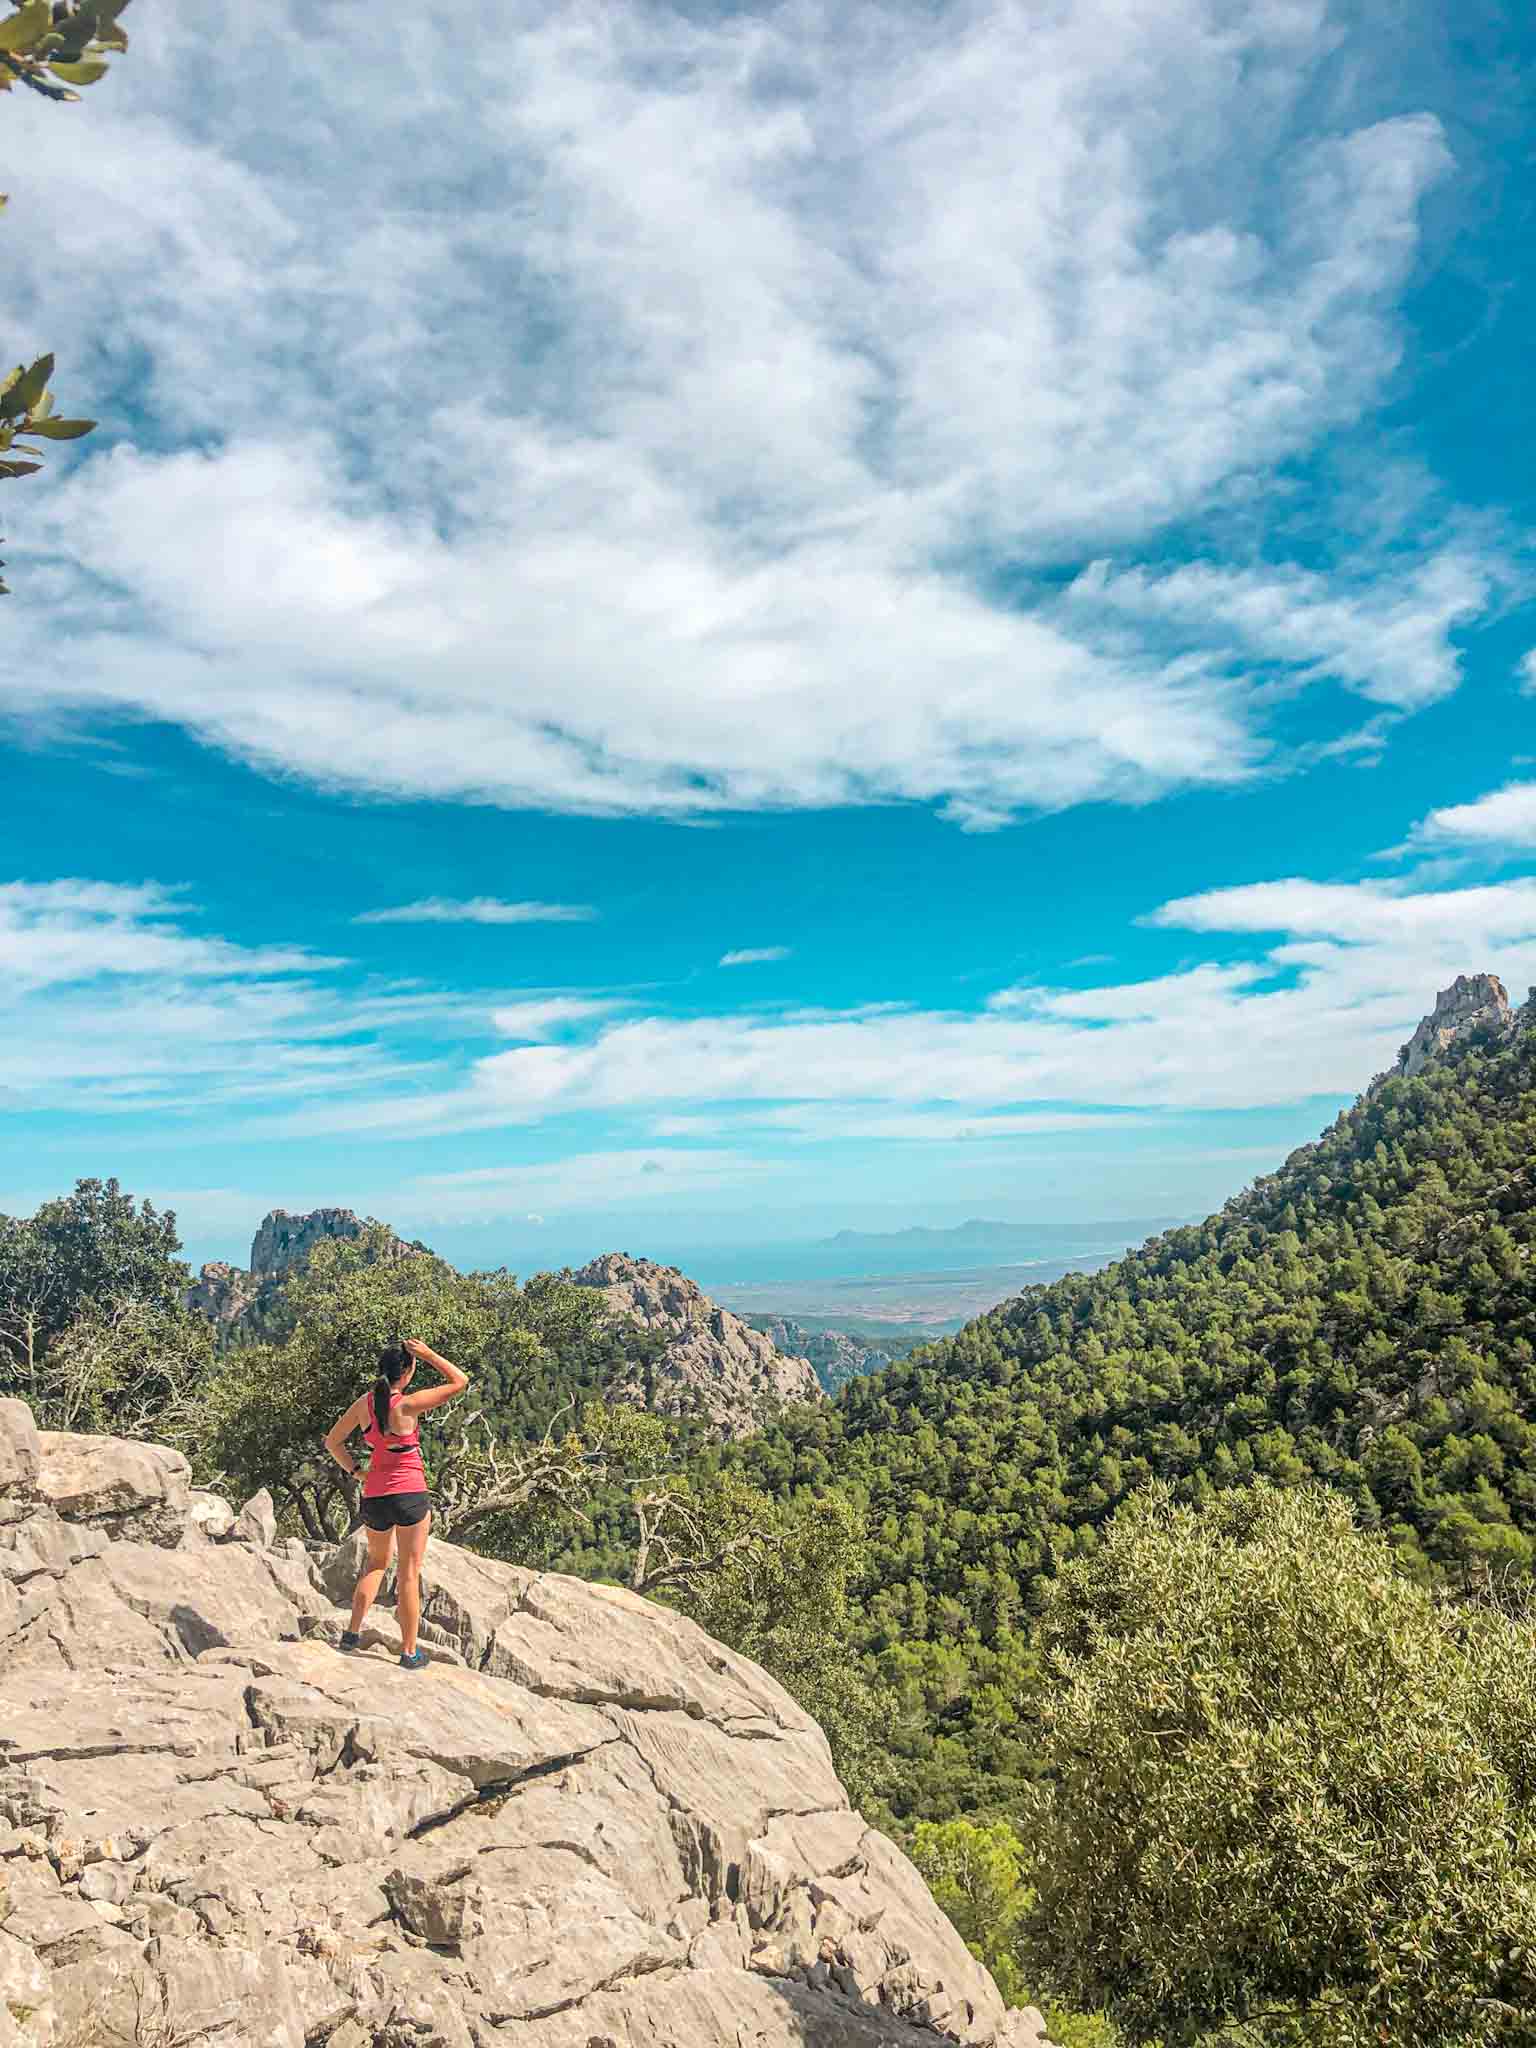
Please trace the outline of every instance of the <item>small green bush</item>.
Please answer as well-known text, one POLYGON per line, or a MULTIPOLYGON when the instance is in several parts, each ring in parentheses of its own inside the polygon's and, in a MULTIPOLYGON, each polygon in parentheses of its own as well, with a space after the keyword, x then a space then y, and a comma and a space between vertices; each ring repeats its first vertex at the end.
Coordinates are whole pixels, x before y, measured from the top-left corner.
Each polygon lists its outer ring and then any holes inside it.
MULTIPOLYGON (((1017 1832, 1006 1822, 978 1823, 961 1818, 939 1823, 919 1822, 913 1831, 909 1852, 940 1906, 980 1962, 990 1971, 1004 1999, 1013 2007, 1040 2003, 1025 1977, 1018 1952, 1020 1931, 1033 1898, 1024 1878, 1024 1847, 1017 1832)), ((1057 2048, 1115 2048, 1117 2038, 1112 2027, 1101 2017, 1075 2014, 1047 2005, 1046 2016, 1051 2039, 1057 2048)))
POLYGON ((1063 1569, 1043 1624, 1043 1647, 1059 1685, 1044 1708, 1044 1779, 1019 1816, 1035 1903, 1018 1936, 1024 1969, 1083 2007, 1105 2007, 1130 2042, 1180 2048, 1203 2039, 1320 2042, 1331 2048, 1470 2048, 1536 2040, 1536 1675, 1529 1627, 1502 1612, 1451 1608, 1398 1573, 1386 1540, 1358 1528, 1339 1496, 1258 1486, 1191 1510, 1157 1487, 1120 1511, 1095 1554, 1063 1569))

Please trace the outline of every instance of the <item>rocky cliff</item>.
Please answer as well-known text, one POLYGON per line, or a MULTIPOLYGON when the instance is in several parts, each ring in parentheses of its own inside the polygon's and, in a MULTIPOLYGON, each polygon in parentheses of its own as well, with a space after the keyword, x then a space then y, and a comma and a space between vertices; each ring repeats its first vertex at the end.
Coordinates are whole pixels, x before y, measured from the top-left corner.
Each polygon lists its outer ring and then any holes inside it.
POLYGON ((573 1274, 576 1283, 602 1290, 613 1314, 669 1335, 665 1351, 645 1382, 631 1389, 635 1398, 660 1413, 699 1413, 724 1434, 738 1436, 760 1427, 766 1412, 779 1402, 825 1399, 812 1365, 804 1358, 783 1355, 765 1335, 713 1302, 679 1270, 621 1253, 608 1253, 573 1274))
POLYGON ((1449 988, 1439 992, 1433 1011, 1423 1018, 1408 1042, 1401 1048, 1395 1071, 1408 1078, 1415 1077, 1429 1060, 1447 1051, 1456 1041, 1482 1029, 1501 1035, 1514 1029, 1514 1020, 1505 987, 1496 975, 1481 973, 1457 976, 1449 988))
POLYGON ((622 1591, 492 1563, 445 1544, 429 1550, 423 1638, 436 1661, 424 1673, 401 1672, 388 1611, 350 1658, 335 1648, 357 1559, 356 1541, 327 1556, 274 1540, 270 1515, 254 1503, 216 1544, 180 1456, 157 1446, 37 1432, 23 1404, 0 1400, 0 2048, 259 2044, 272 2048, 783 2048, 1036 2048, 1039 2015, 1007 2011, 902 1854, 847 1806, 819 1729, 767 1675, 675 1614, 622 1591))
POLYGON ((890 1364, 897 1353, 867 1345, 846 1331, 836 1329, 812 1330, 790 1317, 752 1317, 751 1326, 761 1331, 781 1353, 805 1357, 812 1364, 824 1393, 835 1395, 849 1380, 875 1372, 890 1364))
MULTIPOLYGON (((241 1269, 221 1261, 206 1263, 187 1293, 188 1306, 208 1316, 221 1331, 230 1329, 256 1312, 293 1269, 301 1265, 320 1242, 337 1239, 351 1242, 361 1236, 367 1225, 350 1209, 330 1207, 302 1213, 273 1209, 262 1221, 253 1237, 249 1269, 241 1269)), ((391 1236, 384 1257, 401 1258, 423 1249, 391 1236)))

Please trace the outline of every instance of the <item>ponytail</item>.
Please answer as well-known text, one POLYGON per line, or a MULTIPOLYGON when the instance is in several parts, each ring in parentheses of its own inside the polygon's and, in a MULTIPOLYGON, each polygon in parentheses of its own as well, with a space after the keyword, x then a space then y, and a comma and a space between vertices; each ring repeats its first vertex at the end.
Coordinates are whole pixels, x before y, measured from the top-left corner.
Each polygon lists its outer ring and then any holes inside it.
POLYGON ((413 1362, 412 1355, 402 1342, 387 1347, 379 1354, 378 1373, 371 1397, 374 1420, 380 1434, 386 1433, 390 1399, 393 1389, 413 1362))

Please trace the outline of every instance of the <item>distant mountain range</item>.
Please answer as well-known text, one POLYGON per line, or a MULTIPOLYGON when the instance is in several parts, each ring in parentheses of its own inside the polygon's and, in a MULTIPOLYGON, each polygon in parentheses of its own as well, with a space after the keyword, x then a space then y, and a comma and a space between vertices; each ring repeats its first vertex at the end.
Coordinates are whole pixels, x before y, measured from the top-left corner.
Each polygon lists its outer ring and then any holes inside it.
POLYGON ((973 1218, 951 1227, 913 1226, 887 1233, 843 1229, 821 1242, 831 1248, 906 1253, 920 1250, 992 1253, 1026 1247, 1036 1254, 1042 1246, 1060 1247, 1109 1241, 1129 1245, 1185 1219, 1164 1218, 1093 1221, 1081 1223, 1029 1223, 973 1218))

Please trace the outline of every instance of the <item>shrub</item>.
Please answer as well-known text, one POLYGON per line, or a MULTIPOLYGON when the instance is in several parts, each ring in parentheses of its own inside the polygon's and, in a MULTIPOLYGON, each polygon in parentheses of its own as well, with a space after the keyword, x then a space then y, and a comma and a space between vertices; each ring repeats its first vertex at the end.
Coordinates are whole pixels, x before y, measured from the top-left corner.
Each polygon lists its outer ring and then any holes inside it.
POLYGON ((1043 1623, 1044 1652, 1059 1685, 1044 1709, 1044 1778, 1019 1815, 1035 1902, 1019 1938, 1025 1969, 1082 2006, 1105 2007, 1130 2041, 1180 2048, 1206 2037, 1328 2043, 1330 2048, 1458 2048, 1530 2040, 1536 2001, 1536 1674, 1527 1627, 1504 1613, 1451 1608, 1398 1573, 1385 1539, 1359 1529, 1339 1496, 1258 1486, 1191 1510, 1157 1487, 1122 1509, 1095 1555, 1063 1569, 1043 1623))

